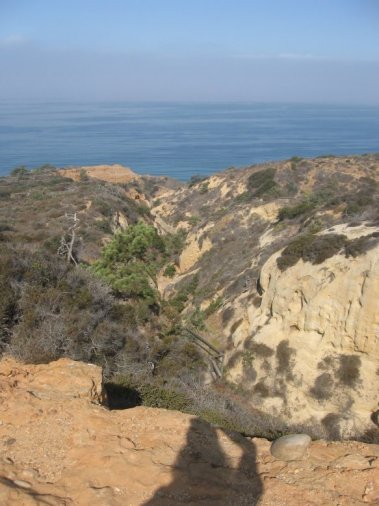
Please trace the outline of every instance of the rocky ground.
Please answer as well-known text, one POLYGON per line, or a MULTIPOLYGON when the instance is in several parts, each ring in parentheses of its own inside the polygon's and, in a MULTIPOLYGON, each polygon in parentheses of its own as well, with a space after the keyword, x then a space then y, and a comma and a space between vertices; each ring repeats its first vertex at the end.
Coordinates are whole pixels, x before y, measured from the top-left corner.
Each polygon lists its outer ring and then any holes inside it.
POLYGON ((4 357, 0 364, 0 503, 7 506, 34 505, 132 506, 137 505, 250 505, 348 505, 379 504, 379 446, 347 441, 342 443, 321 441, 312 442, 305 457, 301 461, 284 462, 271 457, 269 441, 262 439, 246 439, 238 434, 219 429, 195 417, 181 413, 142 407, 110 412, 103 404, 101 370, 96 366, 64 359, 45 365, 25 365, 4 357))

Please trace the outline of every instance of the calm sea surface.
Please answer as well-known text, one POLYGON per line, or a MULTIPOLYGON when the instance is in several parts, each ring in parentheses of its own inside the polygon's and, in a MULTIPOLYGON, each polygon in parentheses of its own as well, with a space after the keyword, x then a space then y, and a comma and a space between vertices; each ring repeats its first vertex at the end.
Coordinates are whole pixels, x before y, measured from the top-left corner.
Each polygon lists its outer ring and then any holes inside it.
POLYGON ((242 166, 269 160, 285 159, 294 156, 310 157, 325 154, 354 154, 379 151, 379 107, 266 104, 239 104, 141 103, 135 104, 123 102, 101 103, 52 102, 48 103, 24 103, 0 102, 0 175, 7 174, 14 166, 23 165, 32 168, 48 163, 58 166, 122 163, 140 173, 166 175, 179 179, 187 179, 193 174, 208 174, 232 166, 242 166))

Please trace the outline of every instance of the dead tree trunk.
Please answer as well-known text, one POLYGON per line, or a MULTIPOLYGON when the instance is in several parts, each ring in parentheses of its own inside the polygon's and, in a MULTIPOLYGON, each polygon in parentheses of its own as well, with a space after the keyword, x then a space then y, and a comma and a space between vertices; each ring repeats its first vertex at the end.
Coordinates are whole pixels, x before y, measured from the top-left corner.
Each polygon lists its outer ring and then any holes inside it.
POLYGON ((77 217, 77 213, 71 214, 66 213, 65 217, 73 223, 69 225, 67 234, 62 235, 61 240, 60 246, 58 249, 58 255, 67 257, 66 258, 67 263, 73 263, 76 265, 78 265, 73 252, 76 238, 76 230, 79 225, 79 220, 77 217), (68 235, 68 240, 66 239, 66 235, 68 235))

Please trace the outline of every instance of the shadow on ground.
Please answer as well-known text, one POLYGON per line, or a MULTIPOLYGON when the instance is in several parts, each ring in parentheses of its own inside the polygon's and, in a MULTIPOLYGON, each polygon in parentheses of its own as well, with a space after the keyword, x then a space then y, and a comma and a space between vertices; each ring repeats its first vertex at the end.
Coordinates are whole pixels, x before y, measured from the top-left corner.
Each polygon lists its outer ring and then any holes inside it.
POLYGON ((216 428, 201 419, 195 418, 192 422, 188 431, 186 443, 180 452, 174 465, 171 470, 172 480, 170 485, 158 489, 153 498, 146 502, 144 506, 172 506, 182 504, 191 505, 244 506, 253 506, 257 504, 263 489, 261 480, 257 473, 255 444, 238 434, 216 428), (220 439, 223 439, 223 447, 235 448, 226 454, 221 447, 220 439))

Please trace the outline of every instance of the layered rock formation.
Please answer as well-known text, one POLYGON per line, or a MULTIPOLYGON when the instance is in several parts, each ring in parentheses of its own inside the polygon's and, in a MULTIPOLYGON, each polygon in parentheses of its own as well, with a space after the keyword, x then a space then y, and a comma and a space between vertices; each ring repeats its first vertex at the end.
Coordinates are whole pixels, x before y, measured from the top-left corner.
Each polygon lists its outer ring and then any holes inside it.
MULTIPOLYGON (((373 415, 378 409, 378 383, 379 349, 378 343, 379 315, 377 310, 379 297, 379 248, 377 247, 355 258, 347 258, 340 253, 319 264, 301 261, 282 272, 277 265, 278 252, 271 256, 262 269, 259 282, 263 293, 260 306, 249 305, 248 311, 249 333, 234 332, 234 347, 241 352, 240 358, 229 373, 236 382, 245 378, 245 386, 255 393, 254 398, 264 409, 274 414, 285 414, 288 419, 294 419, 298 422, 321 421, 331 436, 358 433, 375 426, 372 421, 373 415)), ((362 226, 359 230, 352 228, 352 237, 361 237, 368 231, 362 226)))
POLYGON ((379 504, 379 446, 353 442, 331 443, 320 441, 311 443, 308 453, 301 461, 284 462, 273 458, 270 453, 270 444, 267 440, 249 439, 214 427, 193 416, 176 412, 140 407, 122 411, 109 411, 102 405, 101 370, 95 366, 64 359, 46 365, 28 366, 4 358, 0 363, 0 446, 0 503, 8 506, 31 505, 126 506, 147 505, 162 506, 211 504, 228 505, 347 505, 379 504))

